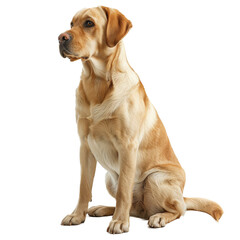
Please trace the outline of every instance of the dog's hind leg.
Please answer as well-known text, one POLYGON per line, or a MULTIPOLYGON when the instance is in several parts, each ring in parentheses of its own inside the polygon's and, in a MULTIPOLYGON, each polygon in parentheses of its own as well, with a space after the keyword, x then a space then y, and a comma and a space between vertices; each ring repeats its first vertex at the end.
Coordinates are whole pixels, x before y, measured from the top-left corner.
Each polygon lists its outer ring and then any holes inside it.
MULTIPOLYGON (((99 205, 100 206, 95 206, 88 209, 88 215, 94 217, 110 216, 114 214, 115 208, 116 207, 112 207, 99 205)), ((118 180, 118 176, 114 175, 107 172, 106 175, 105 179, 106 183, 106 187, 111 196, 115 198, 116 196, 118 180)))
POLYGON ((147 216, 149 219, 148 223, 149 227, 157 228, 164 227, 168 223, 172 221, 181 217, 185 213, 186 209, 186 205, 183 198, 181 189, 179 185, 179 181, 169 174, 168 173, 164 173, 158 172, 160 173, 154 173, 147 177, 146 182, 144 189, 144 207, 147 213, 147 216))

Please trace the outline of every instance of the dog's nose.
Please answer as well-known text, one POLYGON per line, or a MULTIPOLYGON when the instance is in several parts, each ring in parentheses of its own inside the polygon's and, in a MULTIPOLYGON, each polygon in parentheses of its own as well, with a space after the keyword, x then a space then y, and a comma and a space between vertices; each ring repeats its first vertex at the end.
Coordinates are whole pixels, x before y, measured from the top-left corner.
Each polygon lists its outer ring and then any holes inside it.
POLYGON ((60 43, 69 41, 71 37, 68 33, 65 32, 65 33, 60 34, 58 38, 59 42, 60 43))

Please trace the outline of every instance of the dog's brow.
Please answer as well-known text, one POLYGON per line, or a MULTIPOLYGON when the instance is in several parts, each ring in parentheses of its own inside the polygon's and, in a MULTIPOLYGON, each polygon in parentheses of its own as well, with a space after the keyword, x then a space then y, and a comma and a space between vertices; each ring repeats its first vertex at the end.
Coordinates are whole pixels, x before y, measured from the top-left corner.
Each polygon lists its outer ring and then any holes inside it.
POLYGON ((96 21, 96 17, 93 16, 89 14, 85 14, 87 15, 82 16, 83 21, 84 20, 88 19, 96 21))

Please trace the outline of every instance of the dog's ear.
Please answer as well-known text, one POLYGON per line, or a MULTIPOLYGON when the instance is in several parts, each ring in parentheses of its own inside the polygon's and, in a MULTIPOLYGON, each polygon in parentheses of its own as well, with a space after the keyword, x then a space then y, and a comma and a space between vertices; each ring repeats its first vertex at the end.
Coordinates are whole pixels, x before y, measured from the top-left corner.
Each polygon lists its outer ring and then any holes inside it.
POLYGON ((107 7, 101 6, 101 8, 105 11, 107 18, 106 37, 106 42, 109 47, 114 47, 128 32, 132 26, 132 25, 131 21, 127 19, 124 15, 117 10, 116 9, 112 9, 107 7))

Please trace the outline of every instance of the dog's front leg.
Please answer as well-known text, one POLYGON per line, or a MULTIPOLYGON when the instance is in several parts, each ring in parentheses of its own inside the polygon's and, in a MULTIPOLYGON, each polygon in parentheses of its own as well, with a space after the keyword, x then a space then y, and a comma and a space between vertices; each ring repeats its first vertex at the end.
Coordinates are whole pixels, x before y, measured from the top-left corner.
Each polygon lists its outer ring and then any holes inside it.
POLYGON ((132 193, 135 174, 136 164, 136 149, 135 144, 130 144, 127 146, 121 146, 118 151, 119 155, 120 167, 120 173, 118 182, 118 186, 116 198, 116 206, 114 214, 112 219, 107 230, 110 233, 114 234, 121 233, 129 231, 129 215, 132 202, 132 193))
POLYGON ((85 221, 87 210, 88 212, 88 204, 92 197, 92 186, 95 173, 96 165, 96 161, 94 157, 88 147, 87 143, 82 143, 80 150, 81 175, 80 187, 80 191, 79 198, 77 206, 73 212, 72 214, 68 215, 63 219, 61 224, 64 225, 77 225, 82 223, 85 221))

